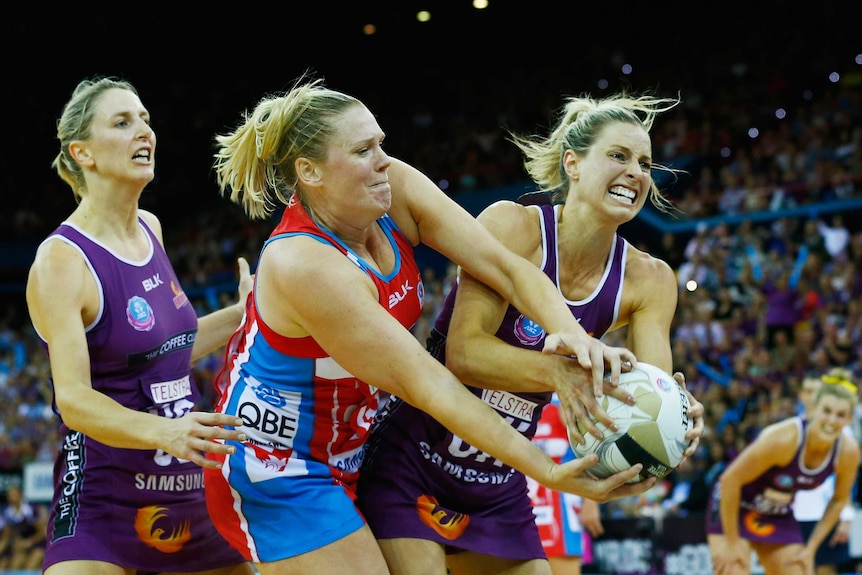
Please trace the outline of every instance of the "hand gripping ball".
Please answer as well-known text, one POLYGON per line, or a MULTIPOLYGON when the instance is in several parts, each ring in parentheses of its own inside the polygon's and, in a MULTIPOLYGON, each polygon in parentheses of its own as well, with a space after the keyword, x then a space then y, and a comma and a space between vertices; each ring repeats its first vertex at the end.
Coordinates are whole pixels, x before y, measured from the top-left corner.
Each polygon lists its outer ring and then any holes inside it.
POLYGON ((570 440, 574 452, 580 457, 595 452, 599 457, 599 462, 588 470, 593 475, 602 478, 627 469, 638 462, 644 465, 639 480, 653 475, 660 479, 665 477, 682 462, 684 450, 690 445, 685 435, 693 426, 692 418, 687 415, 690 403, 685 392, 672 376, 659 368, 639 361, 638 367, 620 375, 620 387, 629 391, 635 397, 635 405, 629 405, 606 394, 599 402, 618 427, 617 432, 612 432, 592 418, 605 437, 600 440, 587 433, 585 428, 578 422, 578 428, 586 440, 584 446, 570 440))

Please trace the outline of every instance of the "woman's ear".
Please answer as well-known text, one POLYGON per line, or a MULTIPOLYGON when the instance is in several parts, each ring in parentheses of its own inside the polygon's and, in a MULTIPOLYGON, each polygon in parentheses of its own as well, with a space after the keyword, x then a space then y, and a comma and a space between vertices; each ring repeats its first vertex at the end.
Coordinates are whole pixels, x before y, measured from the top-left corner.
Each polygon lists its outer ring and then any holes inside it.
POLYGON ((69 150, 70 154, 75 161, 82 166, 92 165, 93 162, 91 150, 81 141, 73 141, 69 146, 69 150))
POLYGON ((295 168, 298 180, 307 185, 318 185, 321 181, 321 176, 320 171, 314 163, 305 158, 298 158, 295 163, 295 168))
POLYGON ((562 162, 563 160, 563 166, 570 179, 577 181, 579 177, 580 160, 576 153, 573 150, 569 149, 564 152, 562 162))

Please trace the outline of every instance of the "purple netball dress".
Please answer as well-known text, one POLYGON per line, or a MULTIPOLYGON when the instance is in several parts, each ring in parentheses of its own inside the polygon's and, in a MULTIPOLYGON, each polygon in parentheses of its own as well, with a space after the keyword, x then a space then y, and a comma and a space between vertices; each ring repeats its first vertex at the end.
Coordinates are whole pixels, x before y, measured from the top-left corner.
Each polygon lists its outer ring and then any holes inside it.
MULTIPOLYGON (((377 538, 416 538, 436 541, 452 552, 467 550, 512 559, 546 558, 538 533, 524 475, 498 460, 464 442, 430 416, 397 398, 393 398, 388 412, 379 417, 367 449, 360 476, 357 503, 377 538)), ((624 274, 627 243, 620 236, 616 238, 601 281, 592 294, 582 301, 568 301, 568 306, 587 332, 599 338, 614 324, 618 314, 624 274)), ((467 387, 529 439, 534 436, 542 409, 551 401, 552 393, 518 393, 467 387)), ((495 336, 515 346, 542 351, 546 334, 542 327, 510 306, 495 336)), ((561 207, 545 205, 528 208, 540 210, 544 258, 542 269, 558 286, 557 221, 561 207)), ((445 340, 455 296, 453 287, 435 324, 427 348, 442 362, 445 357, 445 340)))
MULTIPOLYGON (((146 571, 200 571, 243 562, 243 558, 218 534, 209 518, 204 497, 202 467, 159 450, 121 449, 107 446, 60 423, 62 442, 54 468, 55 486, 48 527, 44 568, 65 560, 100 560, 146 571)), ((130 261, 118 255, 72 225, 64 222, 45 241, 66 241, 84 256, 99 289, 100 307, 96 320, 86 328, 93 387, 129 408, 175 419, 195 409, 200 393, 191 377, 190 357, 197 330, 197 316, 176 277, 164 249, 142 219, 150 244, 150 254, 142 261, 130 261)))
MULTIPOLYGON (((817 488, 834 472, 835 464, 840 448, 841 438, 837 441, 831 453, 817 469, 808 469, 803 462, 805 439, 809 423, 802 417, 795 417, 799 431, 797 452, 789 464, 771 468, 758 478, 742 487, 739 514, 739 533, 742 538, 756 542, 784 544, 795 543, 804 544, 801 529, 793 514, 791 505, 796 491, 817 488)), ((707 510, 706 526, 707 534, 723 534, 720 515, 720 480, 713 487, 709 506, 707 510)))

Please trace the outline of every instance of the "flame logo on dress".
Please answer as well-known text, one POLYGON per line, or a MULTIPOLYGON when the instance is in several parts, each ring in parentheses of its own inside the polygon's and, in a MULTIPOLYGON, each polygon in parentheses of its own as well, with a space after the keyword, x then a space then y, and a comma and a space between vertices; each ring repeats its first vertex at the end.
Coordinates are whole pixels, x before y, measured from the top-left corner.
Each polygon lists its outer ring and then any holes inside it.
POLYGON ((761 515, 753 511, 749 511, 744 516, 743 520, 745 528, 751 533, 758 536, 765 537, 772 535, 776 529, 775 525, 761 522, 761 515))
POLYGON ((176 308, 179 309, 188 303, 188 298, 181 288, 171 279, 170 287, 174 295, 173 298, 173 302, 176 308))
POLYGON ((138 510, 134 527, 139 539, 152 548, 165 553, 174 553, 180 551, 184 545, 191 538, 190 521, 186 520, 179 526, 172 529, 169 535, 165 536, 165 530, 155 525, 157 521, 168 516, 165 507, 155 506, 147 506, 138 510))
POLYGON ((441 508, 437 500, 433 496, 423 495, 417 499, 417 512, 422 522, 441 536, 449 540, 454 540, 460 537, 466 529, 470 521, 470 517, 465 514, 451 511, 441 508))

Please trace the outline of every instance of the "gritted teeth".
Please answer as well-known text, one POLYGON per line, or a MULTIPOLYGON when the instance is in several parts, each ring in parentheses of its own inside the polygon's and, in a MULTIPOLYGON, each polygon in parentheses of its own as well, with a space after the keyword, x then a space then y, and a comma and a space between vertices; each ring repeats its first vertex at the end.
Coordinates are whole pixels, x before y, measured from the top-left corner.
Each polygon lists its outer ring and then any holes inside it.
POLYGON ((637 194, 633 191, 623 186, 614 186, 608 192, 617 199, 620 200, 624 199, 629 201, 632 205, 634 203, 637 194))
POLYGON ((141 158, 148 159, 150 158, 150 151, 148 150, 140 150, 140 151, 135 154, 134 153, 133 159, 141 158))

